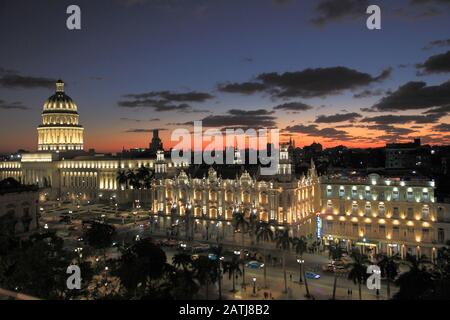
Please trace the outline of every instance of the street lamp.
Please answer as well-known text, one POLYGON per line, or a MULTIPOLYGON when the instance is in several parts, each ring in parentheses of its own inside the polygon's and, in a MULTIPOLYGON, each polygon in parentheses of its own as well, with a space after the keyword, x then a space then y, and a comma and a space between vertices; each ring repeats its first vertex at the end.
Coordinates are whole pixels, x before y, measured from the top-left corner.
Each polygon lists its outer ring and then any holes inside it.
POLYGON ((297 259, 297 263, 299 263, 300 271, 299 280, 299 284, 303 283, 302 275, 303 271, 302 269, 304 262, 304 260, 299 258, 297 259))
POLYGON ((253 284, 253 296, 256 296, 256 278, 254 277, 252 278, 253 284))

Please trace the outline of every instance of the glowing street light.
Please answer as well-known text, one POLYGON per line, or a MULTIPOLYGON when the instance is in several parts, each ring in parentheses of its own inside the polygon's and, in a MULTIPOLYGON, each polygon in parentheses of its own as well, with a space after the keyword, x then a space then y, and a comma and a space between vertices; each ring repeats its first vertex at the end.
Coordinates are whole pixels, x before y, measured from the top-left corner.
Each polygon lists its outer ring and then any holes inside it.
POLYGON ((303 283, 302 275, 303 271, 302 268, 303 270, 303 265, 305 261, 302 259, 298 258, 297 261, 298 265, 299 263, 300 271, 299 280, 299 284, 303 283))

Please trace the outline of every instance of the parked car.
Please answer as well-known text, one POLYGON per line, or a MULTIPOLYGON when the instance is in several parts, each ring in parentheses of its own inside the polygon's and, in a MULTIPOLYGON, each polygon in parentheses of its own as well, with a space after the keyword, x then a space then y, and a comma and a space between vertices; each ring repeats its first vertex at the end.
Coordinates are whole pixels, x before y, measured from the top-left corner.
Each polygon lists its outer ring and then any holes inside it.
POLYGON ((248 262, 245 266, 250 269, 260 269, 264 267, 264 263, 263 263, 256 261, 253 260, 253 261, 248 262))
POLYGON ((216 261, 218 258, 216 254, 214 254, 210 253, 209 255, 208 253, 208 259, 213 260, 211 261, 216 261))
POLYGON ((309 279, 313 279, 313 280, 321 278, 319 277, 321 276, 313 272, 308 271, 306 272, 305 273, 305 277, 309 279))
POLYGON ((210 250, 210 245, 208 244, 202 244, 198 243, 200 244, 193 244, 192 247, 192 252, 195 253, 208 252, 206 251, 210 250))

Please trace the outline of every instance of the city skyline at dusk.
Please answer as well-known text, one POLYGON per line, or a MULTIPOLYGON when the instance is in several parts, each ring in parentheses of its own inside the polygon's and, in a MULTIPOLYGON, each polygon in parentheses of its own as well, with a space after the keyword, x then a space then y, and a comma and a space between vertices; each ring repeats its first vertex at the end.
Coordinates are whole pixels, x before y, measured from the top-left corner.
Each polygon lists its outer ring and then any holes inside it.
MULTIPOLYGON (((305 309, 301 301, 321 300, 325 303, 368 301, 414 301, 413 307, 393 304, 394 310, 415 312, 417 300, 450 300, 450 0, 76 0, 0 0, 0 277, 0 304, 9 305, 8 300, 48 300, 59 304, 77 300, 99 305, 98 312, 131 313, 118 305, 126 300, 135 307, 140 299, 146 312, 156 309, 169 318, 247 318, 299 313, 305 309)), ((316 310, 323 317, 344 315, 338 306, 316 310)), ((14 314, 23 309, 11 304, 14 314)))
POLYGON ((292 137, 299 147, 318 141, 326 147, 341 145, 351 147, 379 147, 388 142, 412 140, 415 136, 430 144, 448 144, 450 85, 448 77, 450 60, 448 2, 407 0, 397 2, 377 1, 382 10, 382 30, 369 31, 366 27, 366 1, 343 1, 331 11, 326 5, 334 1, 213 1, 118 1, 77 2, 82 11, 82 30, 70 32, 65 26, 67 1, 32 3, 17 1, 0 4, 1 24, 1 36, 5 50, 0 51, 0 99, 1 135, 0 152, 12 152, 20 148, 32 151, 37 147, 36 131, 45 100, 54 93, 54 83, 59 77, 66 82, 66 92, 77 103, 81 123, 85 129, 85 149, 93 148, 101 152, 117 152, 128 148, 148 147, 152 129, 160 129, 165 149, 176 144, 170 141, 171 130, 182 127, 191 128, 192 121, 203 120, 204 128, 244 128, 275 127, 280 129, 282 142, 292 137))

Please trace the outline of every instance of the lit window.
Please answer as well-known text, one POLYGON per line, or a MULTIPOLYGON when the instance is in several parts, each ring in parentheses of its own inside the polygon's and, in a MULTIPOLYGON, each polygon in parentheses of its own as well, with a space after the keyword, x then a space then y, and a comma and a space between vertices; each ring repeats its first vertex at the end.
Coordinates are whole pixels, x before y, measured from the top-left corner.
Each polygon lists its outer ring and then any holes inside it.
POLYGON ((424 206, 422 210, 422 218, 424 219, 428 219, 429 215, 429 207, 428 205, 424 205, 424 206))

